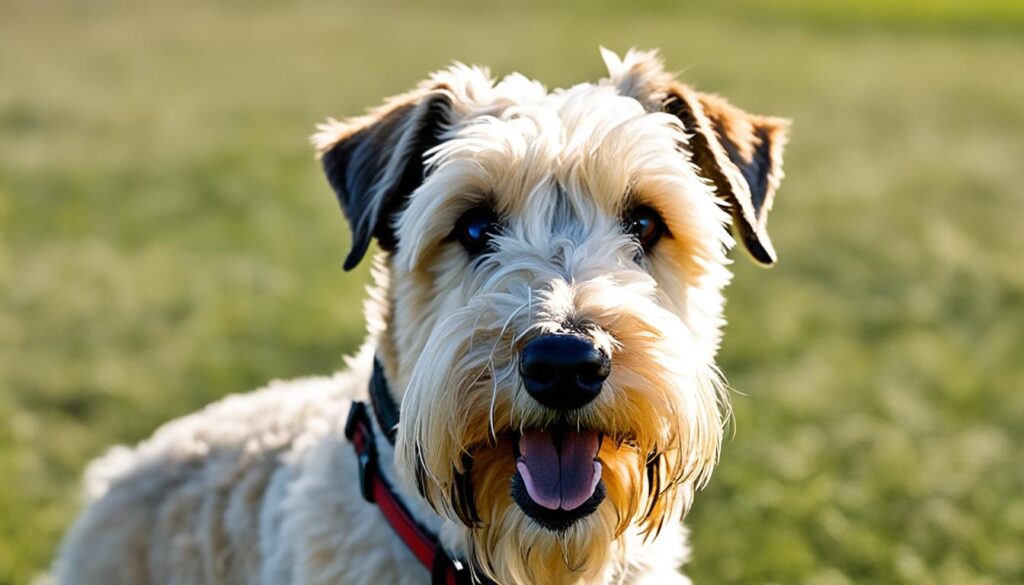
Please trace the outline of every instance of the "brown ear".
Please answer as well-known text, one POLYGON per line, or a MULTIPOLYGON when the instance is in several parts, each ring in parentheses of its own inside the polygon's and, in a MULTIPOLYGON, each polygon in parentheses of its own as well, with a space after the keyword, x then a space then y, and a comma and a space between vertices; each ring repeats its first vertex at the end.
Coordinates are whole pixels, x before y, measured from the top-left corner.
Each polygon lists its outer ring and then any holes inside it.
POLYGON ((662 105, 663 110, 678 117, 691 137, 689 144, 694 162, 704 177, 713 182, 719 196, 728 202, 732 211, 735 232, 750 254, 762 265, 770 266, 778 259, 766 229, 767 215, 771 208, 775 192, 782 178, 782 152, 789 124, 787 120, 750 114, 730 104, 721 97, 696 91, 681 83, 671 83, 662 105))
POLYGON ((424 153, 441 142, 441 135, 448 126, 451 109, 450 93, 440 86, 416 91, 392 99, 369 115, 341 122, 331 120, 317 127, 319 131, 312 139, 319 152, 325 173, 349 222, 352 235, 352 248, 344 264, 345 271, 354 268, 364 256, 374 236, 383 250, 392 251, 398 246, 393 223, 395 216, 404 206, 409 195, 421 185, 425 177, 424 153))

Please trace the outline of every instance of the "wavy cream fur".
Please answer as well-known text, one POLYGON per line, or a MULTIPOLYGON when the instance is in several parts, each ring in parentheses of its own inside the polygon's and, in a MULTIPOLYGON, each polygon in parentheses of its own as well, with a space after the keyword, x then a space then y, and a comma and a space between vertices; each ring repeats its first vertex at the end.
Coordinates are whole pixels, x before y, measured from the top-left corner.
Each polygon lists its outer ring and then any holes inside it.
MULTIPOLYGON (((449 551, 472 561, 476 571, 506 585, 592 583, 688 583, 677 570, 688 554, 680 521, 717 461, 728 404, 714 359, 720 341, 724 286, 728 283, 729 213, 689 158, 690 137, 677 117, 657 111, 672 80, 652 53, 631 52, 622 59, 605 50, 608 79, 548 93, 541 84, 513 74, 496 83, 485 70, 456 64, 365 117, 322 125, 313 141, 322 153, 427 95, 443 94, 450 109, 440 145, 426 153, 429 172, 395 221, 398 249, 374 258, 374 285, 366 308, 370 338, 344 374, 274 384, 249 395, 232 397, 166 426, 135 449, 117 448, 88 468, 89 506, 67 536, 56 565, 57 582, 67 585, 427 583, 428 575, 386 524, 378 509, 359 497, 353 452, 341 432, 351 400, 365 400, 372 356, 379 356, 402 411, 395 451, 379 436, 383 469, 424 524, 438 532, 449 551), (600 453, 608 496, 595 513, 559 534, 542 529, 520 511, 509 496, 514 431, 551 424, 556 417, 526 394, 518 377, 517 351, 533 336, 569 327, 584 333, 612 358, 612 373, 598 399, 571 414, 569 422, 605 433, 600 453), (493 206, 506 221, 493 253, 472 261, 448 236, 461 213, 482 202, 493 206), (620 226, 622 214, 634 205, 650 205, 662 214, 672 234, 646 256, 620 226), (452 486, 459 473, 469 473, 472 494, 459 494, 452 486), (479 520, 466 517, 466 498, 470 498, 479 520)), ((403 171, 392 162, 379 177, 384 185, 403 171)), ((374 199, 362 213, 379 213, 380 200, 374 199)), ((409 134, 392 146, 407 153, 409 134)))

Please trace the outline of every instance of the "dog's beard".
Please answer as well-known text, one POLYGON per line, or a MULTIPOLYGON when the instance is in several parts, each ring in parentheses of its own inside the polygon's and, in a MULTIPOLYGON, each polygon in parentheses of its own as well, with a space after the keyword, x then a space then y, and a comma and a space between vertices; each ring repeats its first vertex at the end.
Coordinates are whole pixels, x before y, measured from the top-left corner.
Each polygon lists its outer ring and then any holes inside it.
MULTIPOLYGON (((468 526, 467 548, 474 565, 501 583, 525 583, 588 580, 624 563, 626 531, 655 536, 664 522, 677 519, 690 505, 693 491, 706 481, 717 458, 721 435, 721 390, 715 366, 689 359, 694 342, 682 320, 656 303, 650 279, 638 274, 634 283, 586 282, 573 287, 564 284, 527 295, 502 292, 475 295, 467 305, 440 320, 425 343, 403 399, 402 418, 397 447, 397 467, 441 515, 468 526), (540 522, 526 513, 513 495, 514 478, 523 474, 517 467, 517 448, 524 433, 556 429, 599 433, 600 486, 605 496, 591 513, 560 526, 540 522), (577 410, 562 414, 541 406, 524 391, 517 372, 517 349, 534 334, 556 332, 566 317, 556 307, 564 305, 593 326, 586 332, 613 358, 612 372, 596 400, 577 410)), ((533 485, 532 496, 544 490, 533 485)))
POLYGON ((599 456, 606 471, 602 478, 602 488, 607 496, 593 513, 556 532, 542 527, 520 509, 511 496, 511 479, 516 472, 514 461, 507 453, 512 449, 511 435, 504 435, 490 448, 479 449, 475 454, 471 474, 473 491, 480 521, 469 538, 470 554, 476 565, 496 580, 503 583, 558 583, 582 579, 590 581, 609 566, 610 562, 621 561, 622 547, 609 546, 621 539, 627 521, 622 511, 634 505, 630 487, 637 482, 635 459, 629 453, 617 454, 610 442, 605 442, 599 456))

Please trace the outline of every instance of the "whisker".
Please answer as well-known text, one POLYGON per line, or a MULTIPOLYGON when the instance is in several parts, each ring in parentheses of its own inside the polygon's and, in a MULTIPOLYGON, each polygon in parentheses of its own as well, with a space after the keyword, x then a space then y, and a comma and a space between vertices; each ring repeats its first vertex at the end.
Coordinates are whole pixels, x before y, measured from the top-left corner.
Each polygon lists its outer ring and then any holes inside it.
POLYGON ((504 338, 509 326, 517 315, 525 308, 529 306, 530 300, 528 300, 515 309, 511 313, 504 323, 498 334, 498 338, 492 349, 488 359, 488 364, 492 374, 492 393, 488 412, 490 434, 493 440, 497 442, 496 429, 494 421, 494 416, 498 391, 498 377, 494 365, 494 357, 497 351, 498 344, 504 338))

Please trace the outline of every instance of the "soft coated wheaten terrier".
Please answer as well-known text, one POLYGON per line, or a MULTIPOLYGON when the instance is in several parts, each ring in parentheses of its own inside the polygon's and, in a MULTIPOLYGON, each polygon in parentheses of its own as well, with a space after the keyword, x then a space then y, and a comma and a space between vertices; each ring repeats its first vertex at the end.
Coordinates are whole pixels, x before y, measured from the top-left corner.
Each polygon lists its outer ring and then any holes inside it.
POLYGON ((91 466, 85 478, 92 502, 65 539, 55 568, 58 582, 73 585, 457 583, 546 584, 579 583, 687 583, 678 571, 688 552, 680 520, 717 462, 729 402, 714 360, 720 341, 732 232, 759 263, 775 260, 765 221, 780 179, 786 121, 753 115, 678 82, 652 53, 630 52, 622 59, 604 50, 608 78, 553 92, 517 73, 495 82, 484 69, 455 64, 364 117, 326 123, 313 138, 329 180, 350 223, 354 246, 344 267, 356 266, 376 238, 375 283, 367 308, 368 340, 345 374, 280 383, 244 396, 234 396, 168 425, 135 449, 117 448, 91 466))

